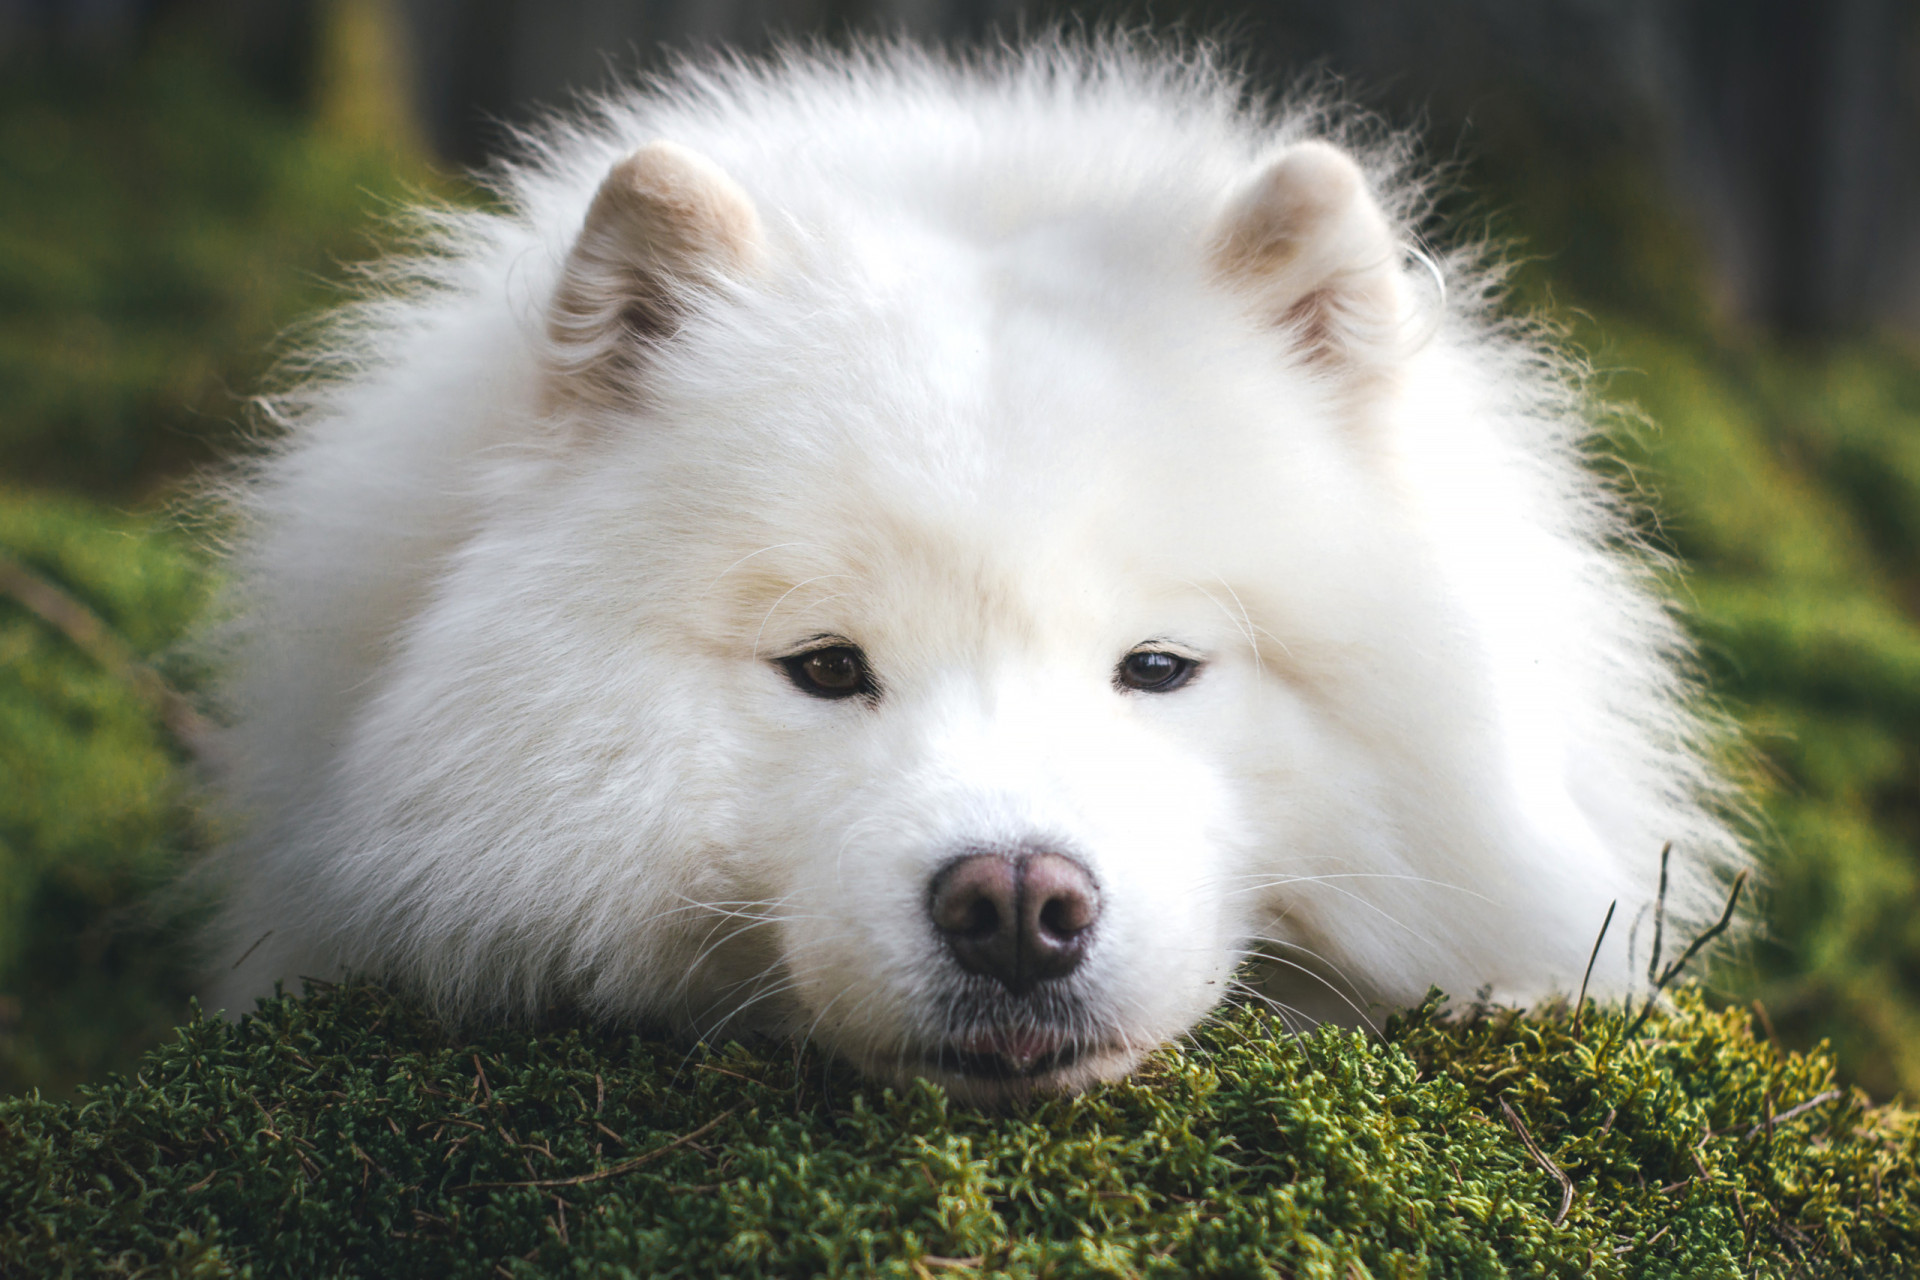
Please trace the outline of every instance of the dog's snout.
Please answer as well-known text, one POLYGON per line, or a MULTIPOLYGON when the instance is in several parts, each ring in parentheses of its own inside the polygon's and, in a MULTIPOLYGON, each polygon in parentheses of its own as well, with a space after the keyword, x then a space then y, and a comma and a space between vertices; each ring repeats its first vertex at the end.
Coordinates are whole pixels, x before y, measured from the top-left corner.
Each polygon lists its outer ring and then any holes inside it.
POLYGON ((1100 914, 1099 894, 1089 871, 1077 861, 1059 853, 1043 852, 1012 856, 983 852, 966 855, 947 865, 934 879, 928 907, 932 920, 955 959, 965 970, 993 978, 1015 995, 1027 994, 1039 982, 1067 977, 1083 960, 1092 928, 1100 914))

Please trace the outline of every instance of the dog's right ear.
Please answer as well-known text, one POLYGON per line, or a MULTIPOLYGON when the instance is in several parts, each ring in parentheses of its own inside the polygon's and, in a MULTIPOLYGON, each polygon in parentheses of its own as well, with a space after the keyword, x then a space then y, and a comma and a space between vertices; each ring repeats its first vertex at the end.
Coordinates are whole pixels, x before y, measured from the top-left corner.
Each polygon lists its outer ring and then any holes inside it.
POLYGON ((1324 141, 1304 141, 1291 146, 1263 168, 1226 207, 1210 242, 1215 275, 1251 301, 1258 319, 1282 332, 1306 360, 1349 376, 1383 371, 1404 348, 1411 313, 1394 232, 1352 156, 1324 141))
POLYGON ((548 316, 551 374, 555 391, 597 402, 617 402, 630 394, 638 356, 649 345, 670 337, 697 290, 751 274, 764 259, 765 243, 760 219, 749 195, 714 163, 697 153, 668 141, 655 141, 615 164, 599 187, 567 259, 548 316))

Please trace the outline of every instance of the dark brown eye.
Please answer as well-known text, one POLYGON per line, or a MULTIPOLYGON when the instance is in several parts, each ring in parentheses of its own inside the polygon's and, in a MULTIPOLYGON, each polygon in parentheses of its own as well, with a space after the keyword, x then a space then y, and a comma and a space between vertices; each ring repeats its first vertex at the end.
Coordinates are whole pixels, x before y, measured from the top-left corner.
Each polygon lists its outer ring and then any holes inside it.
POLYGON ((1195 660, 1164 651, 1144 650, 1130 653, 1122 660, 1115 674, 1116 685, 1120 688, 1152 692, 1168 692, 1185 684, 1199 665, 1195 660))
POLYGON ((780 660, 792 682, 805 693, 825 699, 838 699, 856 696, 873 696, 877 691, 861 651, 852 645, 836 645, 809 651, 780 660))

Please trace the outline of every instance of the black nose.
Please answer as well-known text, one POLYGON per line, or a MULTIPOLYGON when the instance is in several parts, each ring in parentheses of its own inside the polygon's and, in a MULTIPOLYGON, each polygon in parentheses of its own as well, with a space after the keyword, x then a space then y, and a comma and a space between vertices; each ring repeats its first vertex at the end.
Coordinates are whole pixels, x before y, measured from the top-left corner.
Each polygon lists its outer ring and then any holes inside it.
POLYGON ((1039 982, 1066 977, 1081 963, 1100 910, 1099 895, 1089 872, 1078 862, 1059 853, 1043 852, 1013 856, 985 852, 966 855, 945 866, 933 879, 928 907, 931 918, 957 962, 968 971, 993 978, 1015 995, 1025 995, 1039 982))

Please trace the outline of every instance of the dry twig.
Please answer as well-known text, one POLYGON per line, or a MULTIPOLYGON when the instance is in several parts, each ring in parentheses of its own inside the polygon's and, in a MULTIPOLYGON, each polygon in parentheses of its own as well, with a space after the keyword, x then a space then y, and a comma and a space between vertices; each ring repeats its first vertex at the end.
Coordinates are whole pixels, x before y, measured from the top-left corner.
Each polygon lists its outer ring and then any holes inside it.
POLYGON ((1753 1126, 1743 1137, 1743 1141, 1750 1140, 1763 1131, 1768 1131, 1830 1101, 1836 1100, 1844 1095, 1842 1090, 1836 1088, 1825 1091, 1810 1099, 1753 1126))
POLYGON ((1669 865, 1673 844, 1669 841, 1663 845, 1660 857, 1660 874, 1656 899, 1654 932, 1647 973, 1647 981, 1657 987, 1664 985, 1656 980, 1663 944, 1664 918, 1669 882, 1669 865))
POLYGON ((1652 1012, 1659 996, 1700 950, 1727 930, 1735 913, 1749 873, 1743 869, 1735 879, 1721 917, 1717 922, 1699 935, 1676 960, 1660 973, 1643 1008, 1621 1038, 1628 1041, 1636 1034, 1652 1012))
POLYGON ((658 1159, 674 1150, 694 1142, 731 1117, 739 1108, 734 1106, 698 1128, 682 1136, 621 1163, 592 1173, 563 1178, 514 1181, 477 1182, 464 1185, 461 1190, 524 1188, 547 1188, 582 1185, 626 1174, 658 1159))
POLYGON ((1562 1224, 1570 1210, 1574 1194, 1574 1186, 1569 1177, 1539 1146, 1519 1116, 1503 1097, 1497 1100, 1508 1123, 1530 1155, 1543 1170, 1556 1180, 1562 1191, 1561 1203, 1552 1223, 1557 1227, 1562 1224))
POLYGON ((1578 1035, 1582 1019, 1589 982, 1598 954, 1616 910, 1617 899, 1610 903, 1601 927, 1593 945, 1584 973, 1570 1030, 1572 1035, 1578 1035))
POLYGON ((7 596, 61 634, 103 669, 125 683, 158 714, 163 724, 182 745, 195 747, 205 738, 207 725, 185 696, 176 691, 85 603, 4 551, 0 553, 0 595, 7 596))

